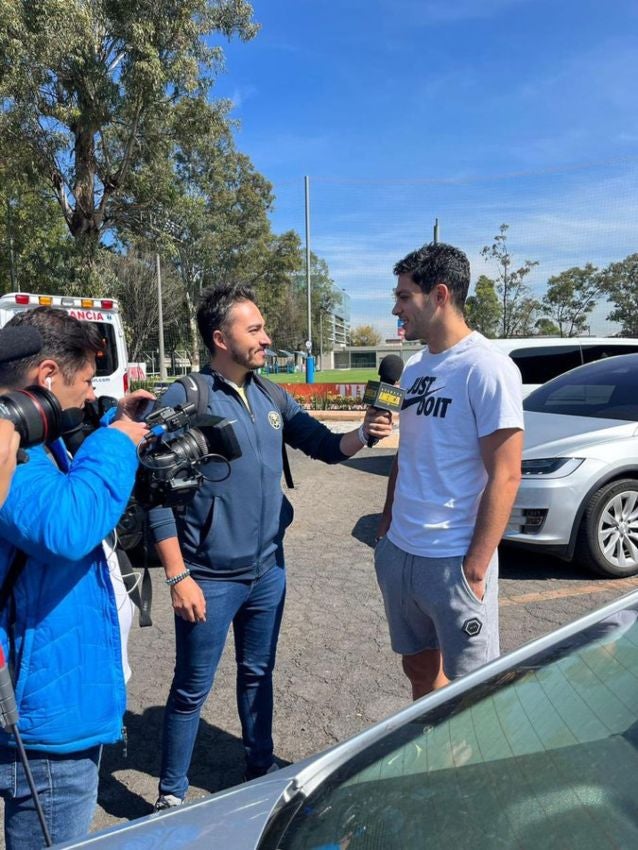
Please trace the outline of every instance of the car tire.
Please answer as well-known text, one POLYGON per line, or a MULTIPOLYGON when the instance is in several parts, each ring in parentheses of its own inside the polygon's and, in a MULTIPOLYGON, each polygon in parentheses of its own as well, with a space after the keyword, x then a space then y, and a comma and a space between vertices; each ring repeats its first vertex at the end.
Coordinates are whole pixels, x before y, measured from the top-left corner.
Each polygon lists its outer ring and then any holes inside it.
POLYGON ((578 534, 575 555, 579 562, 601 574, 616 577, 626 577, 638 573, 638 479, 623 479, 606 484, 589 497, 578 534))

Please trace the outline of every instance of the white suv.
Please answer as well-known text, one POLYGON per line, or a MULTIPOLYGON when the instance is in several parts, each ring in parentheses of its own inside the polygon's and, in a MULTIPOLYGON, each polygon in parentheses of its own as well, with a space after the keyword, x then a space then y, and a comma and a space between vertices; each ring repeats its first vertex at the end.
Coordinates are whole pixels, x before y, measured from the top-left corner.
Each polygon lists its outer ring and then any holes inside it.
POLYGON ((589 337, 541 337, 496 339, 490 340, 494 345, 513 359, 522 374, 524 397, 547 381, 576 367, 611 356, 630 353, 638 353, 638 339, 632 338, 589 337))
POLYGON ((554 378, 525 398, 525 445, 522 464, 522 480, 504 537, 505 541, 573 560, 604 575, 625 577, 638 573, 638 354, 627 354, 584 365, 554 378))

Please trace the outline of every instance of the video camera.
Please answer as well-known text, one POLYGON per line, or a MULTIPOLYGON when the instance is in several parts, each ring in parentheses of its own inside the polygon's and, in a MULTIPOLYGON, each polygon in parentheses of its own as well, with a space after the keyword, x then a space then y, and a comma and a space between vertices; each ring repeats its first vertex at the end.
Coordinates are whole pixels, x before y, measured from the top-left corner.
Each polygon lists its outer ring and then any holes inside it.
POLYGON ((230 462, 242 454, 230 420, 214 416, 194 417, 197 405, 187 403, 173 407, 160 407, 143 418, 150 428, 149 437, 137 448, 140 462, 132 497, 117 527, 118 540, 124 550, 134 549, 145 540, 145 519, 147 510, 156 506, 177 507, 185 505, 191 500, 205 479, 223 481, 230 473, 230 462), (210 462, 222 462, 227 468, 223 477, 211 479, 199 469, 210 462), (166 435, 182 430, 181 434, 168 441, 166 435))
POLYGON ((146 508, 162 505, 172 507, 188 503, 207 477, 201 472, 200 467, 210 462, 221 462, 227 465, 226 473, 215 481, 224 480, 230 473, 230 462, 240 457, 242 453, 230 419, 214 416, 196 417, 196 404, 187 403, 173 407, 162 407, 150 413, 144 420, 149 427, 149 437, 137 448, 141 466, 138 472, 134 492, 135 499, 146 508), (169 441, 165 439, 166 435, 177 431, 184 432, 169 441))

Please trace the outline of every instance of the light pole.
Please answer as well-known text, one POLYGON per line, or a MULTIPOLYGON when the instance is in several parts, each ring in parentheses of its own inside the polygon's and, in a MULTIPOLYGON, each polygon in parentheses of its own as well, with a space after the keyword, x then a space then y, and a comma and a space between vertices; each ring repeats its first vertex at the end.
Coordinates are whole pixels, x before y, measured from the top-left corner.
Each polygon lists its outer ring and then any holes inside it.
POLYGON ((7 198, 7 207, 6 211, 7 223, 7 230, 9 246, 9 260, 11 287, 11 292, 22 292, 17 282, 13 229, 12 208, 12 199, 7 198))
POLYGON ((167 378, 165 359, 165 349, 162 294, 161 265, 159 250, 156 254, 156 274, 157 286, 158 308, 158 327, 159 364, 160 381, 165 382, 167 378))
POLYGON ((305 199, 305 213, 306 263, 307 308, 308 338, 306 344, 307 351, 306 366, 306 383, 314 383, 314 359, 311 354, 312 350, 312 315, 311 292, 310 263, 311 259, 310 242, 310 191, 309 176, 304 177, 305 199))

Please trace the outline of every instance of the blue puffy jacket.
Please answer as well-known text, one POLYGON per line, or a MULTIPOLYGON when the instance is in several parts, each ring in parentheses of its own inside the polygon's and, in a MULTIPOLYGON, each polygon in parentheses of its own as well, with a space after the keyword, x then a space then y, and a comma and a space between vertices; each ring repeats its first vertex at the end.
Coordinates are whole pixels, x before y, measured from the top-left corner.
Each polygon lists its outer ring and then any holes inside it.
MULTIPOLYGON (((282 440, 312 457, 328 463, 337 463, 347 458, 339 449, 342 435, 334 433, 306 413, 288 393, 283 394, 285 401, 281 412, 263 388, 248 375, 244 389, 250 406, 250 412, 236 390, 217 373, 206 367, 200 372, 207 379, 210 391, 208 413, 231 419, 243 455, 230 463, 230 475, 222 481, 206 480, 193 499, 185 508, 177 510, 157 509, 151 512, 151 528, 156 541, 178 536, 184 560, 195 578, 218 578, 236 580, 250 580, 264 573, 277 562, 285 529, 292 520, 292 507, 282 492, 282 440)), ((162 404, 174 406, 186 401, 186 391, 180 383, 172 384, 161 399, 162 404)), ((206 478, 223 477, 225 469, 211 464, 203 468, 206 478)))
MULTIPOLYGON (((101 542, 116 525, 126 505, 138 466, 134 442, 115 428, 101 428, 87 438, 72 461, 68 462, 63 445, 59 441, 52 446, 58 466, 41 445, 29 450, 29 461, 16 470, 8 499, 0 511, 0 585, 4 580, 17 546, 29 557, 14 587, 13 597, 0 614, 0 637, 6 657, 12 660, 20 730, 26 747, 53 753, 70 753, 120 739, 126 698, 122 667, 119 625, 113 589, 101 542)), ((7 733, 0 730, 0 745, 13 745, 7 733)))

